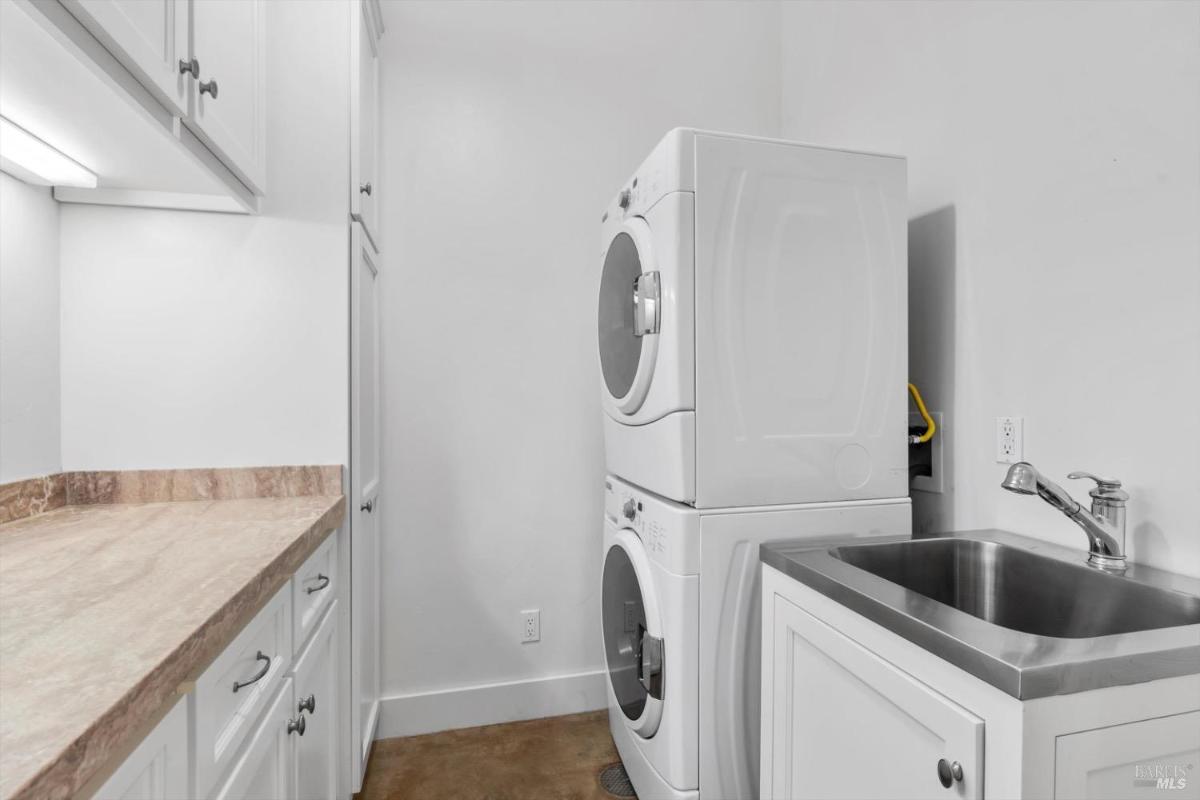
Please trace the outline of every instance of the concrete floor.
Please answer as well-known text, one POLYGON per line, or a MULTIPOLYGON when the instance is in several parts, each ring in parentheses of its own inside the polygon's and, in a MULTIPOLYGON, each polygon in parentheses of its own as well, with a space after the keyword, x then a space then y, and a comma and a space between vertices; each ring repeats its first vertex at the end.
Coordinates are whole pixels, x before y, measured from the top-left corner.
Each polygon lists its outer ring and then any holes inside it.
POLYGON ((606 710, 566 716, 450 731, 422 736, 375 741, 359 800, 609 800, 613 797, 600 788, 596 776, 602 768, 619 760, 609 733, 606 710))

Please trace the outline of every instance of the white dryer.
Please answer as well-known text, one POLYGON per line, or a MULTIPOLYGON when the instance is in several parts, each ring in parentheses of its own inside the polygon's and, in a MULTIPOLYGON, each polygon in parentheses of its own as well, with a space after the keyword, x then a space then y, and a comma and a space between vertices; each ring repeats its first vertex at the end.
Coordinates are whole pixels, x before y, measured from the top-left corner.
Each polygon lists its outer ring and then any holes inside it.
POLYGON ((602 265, 598 305, 598 338, 608 471, 661 495, 702 508, 900 497, 907 495, 907 266, 906 163, 904 158, 678 128, 668 133, 603 213, 602 265))
POLYGON ((743 509, 698 509, 654 495, 612 476, 606 479, 602 589, 603 640, 607 671, 610 731, 640 800, 748 800, 758 796, 760 635, 760 543, 771 540, 805 538, 838 540, 853 537, 910 535, 909 498, 788 505, 743 509))

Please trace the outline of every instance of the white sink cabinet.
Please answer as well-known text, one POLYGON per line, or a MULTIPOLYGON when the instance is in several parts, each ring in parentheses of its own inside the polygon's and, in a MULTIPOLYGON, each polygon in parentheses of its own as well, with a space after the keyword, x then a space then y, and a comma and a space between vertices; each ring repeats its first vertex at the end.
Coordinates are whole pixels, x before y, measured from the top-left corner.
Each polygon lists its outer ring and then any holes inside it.
POLYGON ((964 799, 995 798, 1200 798, 1200 674, 1027 700, 1017 699, 776 570, 764 564, 760 789, 763 800, 814 798, 964 799))

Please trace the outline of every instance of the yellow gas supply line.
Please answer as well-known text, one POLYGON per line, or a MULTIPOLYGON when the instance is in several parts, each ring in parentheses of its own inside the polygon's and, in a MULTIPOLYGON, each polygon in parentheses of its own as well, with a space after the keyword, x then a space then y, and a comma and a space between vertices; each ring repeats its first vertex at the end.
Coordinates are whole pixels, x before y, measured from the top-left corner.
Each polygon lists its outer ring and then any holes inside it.
POLYGON ((937 428, 935 421, 929 413, 923 401, 921 394, 915 385, 911 381, 908 385, 908 389, 917 407, 919 412, 928 427, 925 432, 919 436, 915 435, 909 435, 909 443, 913 445, 926 443, 932 439, 936 432, 937 428))

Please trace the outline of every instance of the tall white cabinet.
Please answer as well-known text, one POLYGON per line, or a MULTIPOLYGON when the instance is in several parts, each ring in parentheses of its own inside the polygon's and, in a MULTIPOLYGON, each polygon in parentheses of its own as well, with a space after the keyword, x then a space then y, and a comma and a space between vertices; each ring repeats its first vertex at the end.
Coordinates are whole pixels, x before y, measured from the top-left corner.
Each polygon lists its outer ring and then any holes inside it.
POLYGON ((378 290, 383 274, 378 212, 381 190, 378 172, 379 112, 379 41, 384 29, 378 0, 360 0, 349 4, 353 18, 351 22, 351 256, 350 261, 351 289, 351 547, 352 603, 351 626, 351 713, 352 747, 350 766, 354 791, 359 791, 378 721, 381 686, 380 572, 383 509, 380 505, 381 460, 380 455, 381 416, 379 379, 380 307, 378 290))

